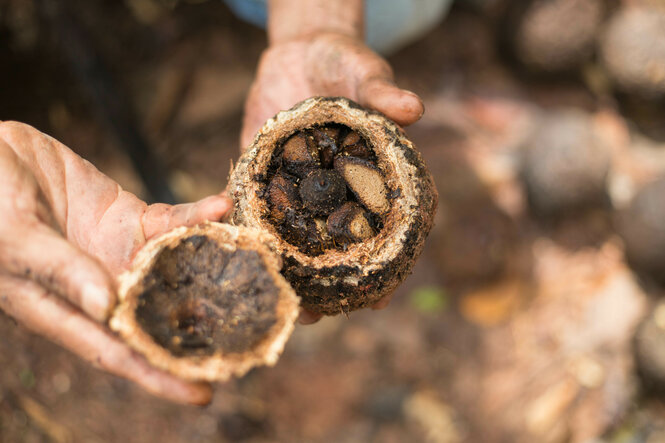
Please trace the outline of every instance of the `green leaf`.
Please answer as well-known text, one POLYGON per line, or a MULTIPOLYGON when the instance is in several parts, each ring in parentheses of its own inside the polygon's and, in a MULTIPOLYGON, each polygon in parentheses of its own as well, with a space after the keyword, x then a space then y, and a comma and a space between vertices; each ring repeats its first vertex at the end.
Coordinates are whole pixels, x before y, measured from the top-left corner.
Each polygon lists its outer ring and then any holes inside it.
POLYGON ((33 372, 33 371, 28 368, 22 370, 19 374, 19 378, 21 382, 21 383, 25 388, 30 389, 35 386, 35 376, 33 372))
POLYGON ((437 313, 442 312, 447 308, 448 302, 448 296, 444 288, 439 286, 420 286, 411 291, 409 296, 411 305, 418 311, 429 313, 437 313))

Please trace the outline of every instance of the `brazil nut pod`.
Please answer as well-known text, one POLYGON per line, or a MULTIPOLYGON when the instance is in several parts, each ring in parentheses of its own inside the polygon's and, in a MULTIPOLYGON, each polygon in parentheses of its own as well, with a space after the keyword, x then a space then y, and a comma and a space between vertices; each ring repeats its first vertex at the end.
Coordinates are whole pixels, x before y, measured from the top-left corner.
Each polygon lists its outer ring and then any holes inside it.
POLYGON ((432 178, 419 153, 398 126, 379 113, 367 110, 345 98, 315 97, 306 100, 268 120, 239 160, 231 174, 228 191, 234 202, 233 223, 265 230, 277 238, 276 248, 284 260, 283 274, 301 298, 301 305, 309 311, 331 315, 370 306, 393 291, 406 278, 420 253, 431 227, 437 203, 437 195, 432 178))
POLYGON ((298 298, 280 273, 281 259, 273 250, 273 239, 266 232, 219 223, 206 223, 193 227, 177 228, 148 242, 137 254, 130 270, 121 275, 119 283, 119 303, 110 321, 110 325, 130 347, 144 355, 151 364, 185 379, 214 381, 242 375, 254 366, 275 363, 293 329, 298 313, 298 298))

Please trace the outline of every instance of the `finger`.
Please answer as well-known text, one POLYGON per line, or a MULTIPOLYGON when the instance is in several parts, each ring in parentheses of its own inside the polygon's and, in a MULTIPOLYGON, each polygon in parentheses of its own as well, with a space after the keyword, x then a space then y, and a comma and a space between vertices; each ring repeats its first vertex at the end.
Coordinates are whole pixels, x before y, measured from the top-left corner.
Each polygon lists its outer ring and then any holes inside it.
POLYGON ((144 213, 142 221, 145 238, 148 239, 177 227, 182 226, 192 226, 207 221, 218 221, 224 217, 234 205, 225 192, 217 195, 208 197, 193 203, 176 205, 174 206, 163 204, 154 204, 149 206, 144 213))
POLYGON ((33 282, 9 277, 1 277, 0 282, 0 308, 13 317, 27 328, 57 343, 104 370, 135 382, 151 393, 175 402, 202 405, 207 404, 211 401, 212 392, 209 384, 187 382, 152 367, 140 356, 129 348, 103 326, 90 320, 66 302, 33 282))
POLYGON ((366 80, 360 83, 357 92, 359 102, 363 105, 381 112, 394 121, 399 125, 406 126, 414 123, 420 119, 424 112, 424 106, 420 98, 412 92, 398 88, 390 79, 375 77, 366 80))
POLYGON ((299 324, 307 325, 315 323, 319 321, 323 316, 323 314, 313 312, 303 308, 301 308, 300 313, 298 320, 299 324))
POLYGON ((0 234, 0 269, 16 277, 34 280, 49 290, 69 300, 97 321, 105 321, 116 302, 115 289, 111 278, 99 262, 77 248, 54 231, 46 226, 35 223, 28 226, 7 231, 0 234))
POLYGON ((308 52, 309 81, 321 95, 342 95, 358 101, 362 105, 380 111, 400 125, 412 124, 422 116, 425 108, 417 94, 395 87, 393 74, 389 64, 365 45, 352 38, 336 35, 324 35, 316 40, 311 46, 308 52))
POLYGON ((370 307, 374 310, 380 310, 386 308, 390 303, 392 299, 392 294, 384 296, 379 301, 370 307))

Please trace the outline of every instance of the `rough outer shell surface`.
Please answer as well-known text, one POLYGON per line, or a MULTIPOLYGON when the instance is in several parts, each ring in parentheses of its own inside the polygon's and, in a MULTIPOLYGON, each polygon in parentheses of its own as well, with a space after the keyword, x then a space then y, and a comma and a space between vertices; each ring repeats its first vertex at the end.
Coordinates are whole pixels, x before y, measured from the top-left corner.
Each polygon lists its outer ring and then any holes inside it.
POLYGON ((586 114, 576 109, 561 109, 547 113, 525 142, 521 168, 521 172, 530 205, 537 214, 549 216, 567 213, 572 210, 594 206, 604 203, 606 192, 606 181, 610 164, 610 152, 594 129, 593 120, 586 114))
POLYGON ((665 98, 665 8, 662 2, 655 2, 653 6, 646 4, 640 6, 636 5, 623 8, 612 17, 600 42, 600 51, 601 59, 610 76, 622 90, 642 96, 643 98, 656 100, 665 98))
POLYGON ((284 260, 283 274, 301 298, 302 307, 314 312, 333 315, 370 306, 393 291, 407 276, 422 250, 425 239, 431 228, 437 201, 437 195, 432 177, 419 154, 400 128, 381 114, 364 109, 346 98, 315 97, 306 100, 268 120, 232 171, 228 190, 234 201, 233 220, 234 224, 260 228, 278 237, 277 248, 284 260), (350 245, 346 251, 331 249, 318 256, 309 256, 280 238, 275 227, 268 219, 269 208, 264 195, 266 174, 274 151, 291 135, 299 130, 329 123, 343 124, 360 134, 369 142, 377 157, 377 163, 384 175, 392 207, 385 216, 383 229, 375 236, 362 242, 350 245))
POLYGON ((522 9, 526 7, 516 27, 514 40, 515 50, 518 57, 525 65, 533 69, 551 72, 567 71, 578 67, 592 56, 596 33, 602 24, 605 6, 603 0, 533 0, 529 2, 516 2, 514 7, 522 9))
POLYGON ((119 279, 119 303, 109 323, 112 330, 117 331, 128 345, 145 356, 151 364, 185 379, 194 380, 223 381, 233 376, 241 376, 253 367, 260 365, 274 365, 293 330, 298 314, 299 301, 293 290, 280 273, 281 260, 274 250, 274 239, 264 231, 218 223, 205 223, 197 226, 177 228, 148 242, 136 255, 131 269, 121 275, 119 279), (261 340, 252 348, 241 353, 229 353, 225 355, 218 349, 214 354, 206 356, 177 356, 159 344, 140 326, 135 314, 143 288, 143 281, 154 265, 160 253, 167 248, 173 248, 192 236, 203 236, 212 240, 225 251, 250 250, 257 252, 278 291, 278 297, 275 308, 276 321, 261 340))

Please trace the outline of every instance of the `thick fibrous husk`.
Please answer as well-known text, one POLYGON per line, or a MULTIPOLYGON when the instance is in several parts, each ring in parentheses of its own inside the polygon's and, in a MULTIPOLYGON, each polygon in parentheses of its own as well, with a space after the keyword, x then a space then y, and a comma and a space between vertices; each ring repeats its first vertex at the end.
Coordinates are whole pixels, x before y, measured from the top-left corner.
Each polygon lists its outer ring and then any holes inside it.
POLYGON ((119 303, 110 321, 110 328, 117 332, 130 347, 144 355, 151 364, 185 379, 194 380, 222 381, 234 376, 241 376, 253 367, 260 365, 271 365, 275 364, 293 330, 298 313, 299 301, 293 290, 280 273, 281 259, 274 251, 274 239, 264 231, 218 223, 205 223, 197 226, 177 228, 148 242, 137 254, 130 270, 122 274, 119 279, 119 303), (257 252, 279 293, 277 302, 274 309, 276 321, 260 341, 250 349, 240 353, 229 353, 225 355, 218 349, 210 356, 176 356, 167 349, 156 342, 140 325, 136 317, 139 298, 144 289, 144 279, 151 271, 160 252, 166 248, 174 248, 184 240, 193 236, 203 236, 216 242, 219 247, 229 252, 240 250, 252 250, 257 252))
POLYGON ((234 202, 233 222, 238 225, 250 226, 263 229, 278 237, 277 248, 284 258, 283 273, 301 298, 303 307, 311 311, 331 315, 370 306, 393 291, 405 279, 423 248, 424 241, 431 228, 437 201, 437 196, 432 177, 419 154, 400 128, 381 114, 366 110, 350 100, 343 98, 314 97, 306 100, 268 120, 232 171, 228 191, 234 202), (384 175, 391 207, 384 217, 383 227, 373 238, 349 245, 346 250, 330 249, 317 256, 307 255, 282 239, 268 218, 269 210, 265 197, 266 177, 274 150, 296 131, 330 123, 342 124, 359 133, 371 146, 377 158, 377 164, 384 175))

